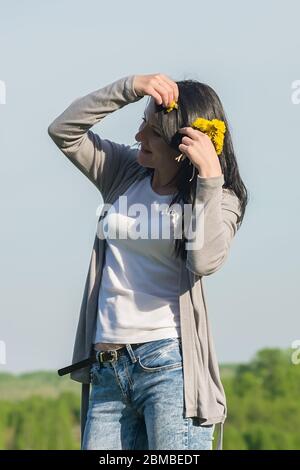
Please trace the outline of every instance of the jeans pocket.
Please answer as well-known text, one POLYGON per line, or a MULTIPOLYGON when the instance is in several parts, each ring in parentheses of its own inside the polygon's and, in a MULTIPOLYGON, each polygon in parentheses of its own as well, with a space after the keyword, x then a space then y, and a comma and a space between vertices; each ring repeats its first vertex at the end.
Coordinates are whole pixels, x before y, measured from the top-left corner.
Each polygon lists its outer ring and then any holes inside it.
POLYGON ((201 428, 201 439, 209 441, 213 441, 214 437, 215 424, 208 425, 204 425, 202 424, 198 426, 201 428))
POLYGON ((147 349, 137 356, 138 364, 143 371, 150 372, 162 371, 170 369, 180 369, 183 365, 181 347, 181 338, 168 338, 165 340, 150 342, 147 349))

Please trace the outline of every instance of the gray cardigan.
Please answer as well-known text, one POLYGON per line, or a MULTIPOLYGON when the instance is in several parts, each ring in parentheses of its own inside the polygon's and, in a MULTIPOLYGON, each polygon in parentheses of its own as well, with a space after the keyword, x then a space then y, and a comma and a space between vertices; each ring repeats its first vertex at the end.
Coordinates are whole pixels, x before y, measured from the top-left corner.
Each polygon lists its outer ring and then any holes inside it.
MULTIPOLYGON (((220 176, 206 178, 197 176, 196 202, 204 205, 204 239, 201 249, 187 250, 187 260, 181 262, 179 281, 179 298, 184 380, 185 417, 199 417, 201 424, 212 424, 221 423, 218 448, 222 447, 223 424, 226 418, 227 410, 225 394, 220 378, 218 364, 208 318, 203 286, 203 277, 212 274, 222 267, 228 255, 231 242, 239 227, 239 218, 241 214, 239 200, 231 190, 223 188, 224 174, 220 176)), ((141 99, 135 92, 133 85, 134 75, 129 75, 75 100, 48 126, 48 133, 60 150, 101 192, 104 202, 112 204, 137 179, 145 178, 147 171, 136 160, 137 149, 102 138, 89 129, 109 114, 126 105, 141 99)), ((91 255, 80 312, 73 354, 73 364, 90 356, 95 329, 99 289, 104 261, 106 240, 101 240, 96 233, 91 255)), ((90 366, 71 373, 71 378, 83 384, 81 423, 83 431, 85 422, 90 380, 90 366)))

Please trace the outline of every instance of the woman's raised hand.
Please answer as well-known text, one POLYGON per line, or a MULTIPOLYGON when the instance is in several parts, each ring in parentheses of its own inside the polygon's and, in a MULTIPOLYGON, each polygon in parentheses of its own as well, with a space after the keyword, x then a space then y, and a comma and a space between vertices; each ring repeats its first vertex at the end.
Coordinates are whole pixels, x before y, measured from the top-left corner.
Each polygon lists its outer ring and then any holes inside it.
POLYGON ((135 75, 133 82, 133 87, 137 95, 142 96, 148 95, 153 97, 155 101, 158 105, 162 105, 167 108, 174 101, 178 102, 179 91, 178 87, 175 81, 174 81, 167 76, 163 74, 157 73, 158 74, 139 75, 135 75))

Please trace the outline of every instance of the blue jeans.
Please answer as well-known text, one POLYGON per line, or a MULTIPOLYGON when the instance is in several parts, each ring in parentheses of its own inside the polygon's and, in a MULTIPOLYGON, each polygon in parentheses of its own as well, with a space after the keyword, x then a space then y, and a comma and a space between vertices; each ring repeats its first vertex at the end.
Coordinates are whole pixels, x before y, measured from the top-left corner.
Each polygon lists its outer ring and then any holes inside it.
POLYGON ((128 343, 118 359, 113 362, 94 363, 91 369, 91 391, 88 411, 82 445, 83 450, 153 450, 184 449, 211 450, 215 425, 201 425, 198 417, 184 417, 183 369, 181 338, 168 338, 134 345, 128 343))

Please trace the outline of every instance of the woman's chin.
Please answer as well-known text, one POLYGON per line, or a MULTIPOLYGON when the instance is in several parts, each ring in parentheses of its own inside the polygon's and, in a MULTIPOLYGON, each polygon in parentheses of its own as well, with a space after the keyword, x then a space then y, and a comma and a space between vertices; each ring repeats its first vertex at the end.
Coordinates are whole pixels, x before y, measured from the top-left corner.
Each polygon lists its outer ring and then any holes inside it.
POLYGON ((137 157, 137 162, 142 166, 147 167, 151 167, 152 158, 150 153, 148 157, 148 155, 141 151, 139 151, 137 157))

